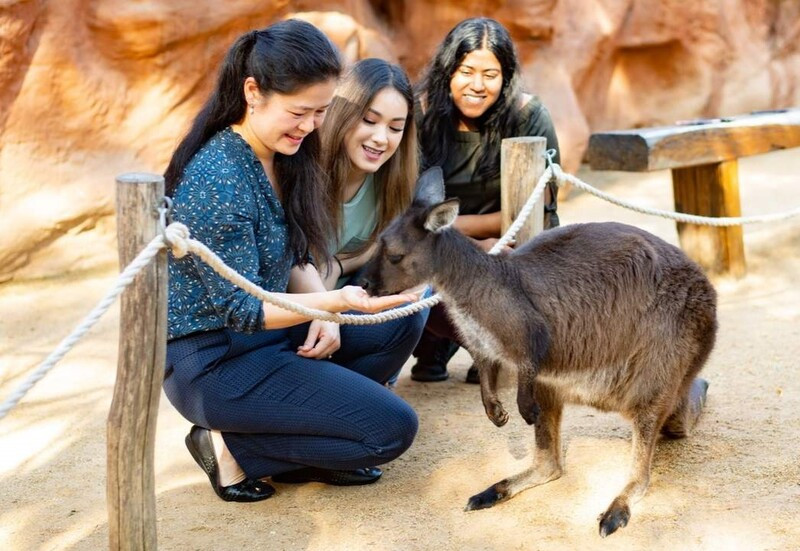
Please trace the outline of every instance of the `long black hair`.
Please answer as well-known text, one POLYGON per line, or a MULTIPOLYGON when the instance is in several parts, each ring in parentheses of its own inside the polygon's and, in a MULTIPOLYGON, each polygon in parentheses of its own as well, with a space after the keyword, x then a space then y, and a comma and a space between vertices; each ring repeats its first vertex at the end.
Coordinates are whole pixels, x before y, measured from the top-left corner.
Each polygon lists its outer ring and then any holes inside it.
POLYGON ((518 131, 520 99, 522 94, 520 68, 515 48, 508 31, 494 19, 479 17, 464 20, 454 27, 439 46, 427 68, 418 88, 418 98, 424 103, 425 111, 419 130, 419 141, 421 145, 423 170, 433 166, 444 166, 448 152, 454 150, 460 113, 451 98, 450 87, 451 79, 465 57, 473 51, 485 48, 493 53, 501 65, 503 84, 497 101, 476 121, 481 138, 481 151, 472 180, 482 180, 494 178, 500 174, 500 147, 503 138, 513 136, 518 131))
MULTIPOLYGON (((230 48, 222 64, 213 93, 194 120, 189 131, 177 147, 165 172, 166 194, 172 196, 190 160, 213 135, 244 118, 247 105, 243 87, 246 77, 254 77, 262 94, 293 94, 304 88, 339 76, 342 69, 341 59, 336 48, 324 34, 310 23, 293 18, 241 35, 230 48)), ((297 153, 293 155, 284 155, 276 152, 274 158, 274 171, 281 193, 289 230, 289 247, 296 261, 303 263, 310 253, 326 258, 326 243, 333 230, 326 203, 327 180, 319 165, 320 141, 318 132, 311 132, 303 141, 297 153)))

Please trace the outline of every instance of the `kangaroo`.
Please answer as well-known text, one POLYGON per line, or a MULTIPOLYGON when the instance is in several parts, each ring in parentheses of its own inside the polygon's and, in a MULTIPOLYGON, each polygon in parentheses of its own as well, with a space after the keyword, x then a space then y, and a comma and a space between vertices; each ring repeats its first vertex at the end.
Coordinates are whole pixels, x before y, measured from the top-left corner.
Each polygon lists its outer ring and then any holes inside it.
POLYGON ((441 169, 433 168, 421 175, 413 205, 381 233, 376 254, 365 267, 363 286, 373 295, 391 294, 429 281, 438 290, 463 341, 479 368, 482 401, 490 421, 501 427, 509 418, 495 391, 500 367, 517 369, 517 404, 520 415, 535 428, 535 450, 532 467, 498 482, 467 500, 466 511, 491 507, 526 489, 561 477, 560 421, 565 403, 586 404, 604 411, 617 411, 632 421, 632 469, 626 486, 598 518, 602 538, 628 524, 631 505, 643 496, 648 486, 654 449, 659 433, 675 438, 687 436, 698 419, 705 400, 708 383, 696 377, 713 349, 717 327, 715 290, 703 272, 680 249, 641 229, 618 223, 575 224, 545 231, 508 255, 487 256, 472 241, 451 227, 458 213, 458 200, 445 200, 441 169))

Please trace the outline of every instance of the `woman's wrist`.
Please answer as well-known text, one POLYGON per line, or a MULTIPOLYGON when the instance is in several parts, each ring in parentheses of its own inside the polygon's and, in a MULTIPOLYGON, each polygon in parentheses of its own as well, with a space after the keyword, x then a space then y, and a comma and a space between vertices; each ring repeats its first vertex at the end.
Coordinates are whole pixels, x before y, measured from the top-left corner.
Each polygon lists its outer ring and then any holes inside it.
POLYGON ((344 289, 340 288, 330 292, 333 297, 333 303, 332 307, 330 311, 336 313, 344 311, 349 309, 349 305, 345 299, 344 293, 344 289))
POLYGON ((333 259, 336 263, 339 269, 339 276, 337 277, 341 277, 345 275, 344 273, 344 269, 341 261, 338 257, 334 255, 333 259))

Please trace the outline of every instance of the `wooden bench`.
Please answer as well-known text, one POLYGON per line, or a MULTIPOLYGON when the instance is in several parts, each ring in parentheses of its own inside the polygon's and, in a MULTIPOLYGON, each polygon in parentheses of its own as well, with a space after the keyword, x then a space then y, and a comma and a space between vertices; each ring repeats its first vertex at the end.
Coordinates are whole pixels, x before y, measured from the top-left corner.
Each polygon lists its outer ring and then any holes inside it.
MULTIPOLYGON (((711 217, 741 217, 737 158, 800 146, 800 109, 787 109, 753 113, 729 118, 689 121, 670 126, 594 133, 590 138, 586 157, 593 170, 646 171, 671 169, 676 211, 711 217)), ((681 247, 709 273, 742 277, 746 272, 742 226, 718 227, 677 223, 681 247)))

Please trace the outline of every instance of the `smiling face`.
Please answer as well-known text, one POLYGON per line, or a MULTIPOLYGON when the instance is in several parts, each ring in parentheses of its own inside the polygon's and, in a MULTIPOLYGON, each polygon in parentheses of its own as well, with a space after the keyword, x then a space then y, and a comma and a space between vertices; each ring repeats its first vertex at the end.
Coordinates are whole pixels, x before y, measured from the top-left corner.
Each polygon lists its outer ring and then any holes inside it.
POLYGON ((246 129, 245 138, 260 158, 271 159, 275 152, 290 156, 297 153, 305 137, 321 126, 336 87, 336 79, 331 79, 305 87, 292 94, 273 93, 265 95, 260 92, 254 79, 250 76, 245 82, 245 97, 248 103, 248 108, 242 126, 246 129))
POLYGON ((499 98, 503 84, 502 68, 498 59, 490 50, 484 48, 473 51, 466 55, 451 77, 450 84, 450 89, 453 101, 460 112, 462 120, 469 120, 476 119, 483 115, 499 98))
POLYGON ((355 171, 362 174, 374 173, 395 153, 402 140, 409 111, 407 102, 401 94, 393 88, 384 88, 377 93, 359 121, 344 136, 345 149, 355 171))

